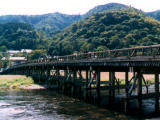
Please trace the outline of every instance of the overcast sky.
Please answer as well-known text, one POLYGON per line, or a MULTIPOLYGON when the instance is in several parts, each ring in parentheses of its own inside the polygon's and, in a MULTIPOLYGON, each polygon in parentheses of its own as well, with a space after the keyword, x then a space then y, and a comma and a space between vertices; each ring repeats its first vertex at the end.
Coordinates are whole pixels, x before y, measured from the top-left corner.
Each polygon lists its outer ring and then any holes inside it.
POLYGON ((142 10, 146 12, 151 11, 160 10, 160 0, 0 0, 0 15, 16 14, 27 15, 42 14, 46 13, 50 13, 59 12, 67 14, 83 14, 87 12, 89 10, 98 5, 101 5, 113 2, 122 3, 122 4, 131 5, 131 6, 142 10))

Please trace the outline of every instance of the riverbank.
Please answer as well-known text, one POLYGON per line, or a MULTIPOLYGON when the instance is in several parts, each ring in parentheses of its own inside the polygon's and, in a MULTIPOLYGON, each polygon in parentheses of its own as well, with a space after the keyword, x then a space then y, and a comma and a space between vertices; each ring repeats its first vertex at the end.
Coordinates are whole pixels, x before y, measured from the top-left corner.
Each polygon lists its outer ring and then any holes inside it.
POLYGON ((34 83, 34 81, 31 77, 27 77, 23 75, 0 75, 0 89, 26 89, 30 90, 35 89, 44 89, 46 88, 42 86, 34 83))

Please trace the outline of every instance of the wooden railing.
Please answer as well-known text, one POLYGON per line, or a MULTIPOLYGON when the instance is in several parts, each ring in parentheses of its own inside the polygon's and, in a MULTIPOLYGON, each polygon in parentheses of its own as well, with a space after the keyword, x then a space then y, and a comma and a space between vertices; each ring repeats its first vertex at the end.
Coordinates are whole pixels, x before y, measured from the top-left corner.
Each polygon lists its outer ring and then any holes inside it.
POLYGON ((160 44, 156 45, 148 46, 146 46, 130 48, 118 49, 102 51, 92 52, 76 54, 64 56, 57 56, 49 58, 45 58, 29 61, 28 61, 22 64, 39 63, 43 63, 60 62, 68 62, 76 60, 98 59, 107 58, 126 57, 124 58, 129 59, 132 57, 139 56, 153 56, 160 55, 160 44))

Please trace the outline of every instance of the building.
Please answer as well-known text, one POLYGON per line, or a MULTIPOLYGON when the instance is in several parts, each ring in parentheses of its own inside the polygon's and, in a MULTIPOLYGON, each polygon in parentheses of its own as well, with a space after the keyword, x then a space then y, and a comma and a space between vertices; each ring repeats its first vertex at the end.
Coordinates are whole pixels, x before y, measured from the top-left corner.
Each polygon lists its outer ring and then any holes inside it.
POLYGON ((3 57, 1 60, 3 61, 8 60, 9 64, 9 67, 11 65, 23 63, 27 60, 25 57, 10 57, 6 58, 8 57, 3 57))
POLYGON ((14 56, 12 55, 16 54, 21 52, 18 50, 8 50, 7 52, 10 56, 14 56))
POLYGON ((21 51, 19 52, 24 53, 31 53, 33 51, 30 49, 21 49, 21 51))
POLYGON ((21 49, 20 51, 18 50, 8 50, 7 53, 11 56, 12 56, 19 53, 31 53, 33 51, 30 49, 21 49))

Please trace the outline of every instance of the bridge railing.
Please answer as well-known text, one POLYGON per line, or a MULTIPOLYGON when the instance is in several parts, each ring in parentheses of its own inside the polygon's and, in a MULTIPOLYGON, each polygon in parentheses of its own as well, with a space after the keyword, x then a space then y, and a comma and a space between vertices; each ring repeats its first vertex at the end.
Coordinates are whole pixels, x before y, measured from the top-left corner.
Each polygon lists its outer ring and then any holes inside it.
POLYGON ((136 56, 153 56, 160 55, 160 45, 158 44, 159 45, 146 46, 130 48, 118 49, 102 51, 92 52, 77 54, 70 55, 64 56, 58 56, 49 58, 45 58, 36 60, 28 61, 22 64, 18 64, 21 65, 25 64, 40 63, 45 63, 62 62, 70 62, 76 60, 87 60, 100 59, 104 58, 102 59, 109 59, 121 57, 125 57, 127 60, 127 58, 129 59, 136 56))

